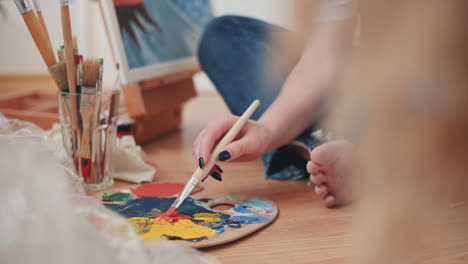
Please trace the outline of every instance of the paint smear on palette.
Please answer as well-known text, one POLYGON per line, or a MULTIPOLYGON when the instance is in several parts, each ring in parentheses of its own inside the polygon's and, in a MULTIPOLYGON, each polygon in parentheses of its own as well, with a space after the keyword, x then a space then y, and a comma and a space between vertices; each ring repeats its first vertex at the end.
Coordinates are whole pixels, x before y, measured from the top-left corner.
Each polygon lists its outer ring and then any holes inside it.
POLYGON ((137 232, 142 239, 147 239, 151 238, 164 237, 171 239, 174 239, 191 240, 189 241, 206 239, 207 237, 216 235, 216 231, 212 229, 201 226, 188 219, 184 219, 174 222, 170 222, 160 218, 153 219, 145 217, 135 217, 128 220, 135 228, 137 232))
POLYGON ((123 202, 129 201, 135 199, 128 193, 124 193, 117 192, 113 193, 107 193, 102 196, 102 200, 104 201, 123 202))
MULTIPOLYGON (((168 197, 179 194, 185 186, 183 184, 167 183, 147 183, 141 185, 136 188, 131 190, 136 196, 141 197, 156 197, 161 198, 168 197)), ((197 186, 193 192, 194 193, 203 190, 203 187, 197 186)))
MULTIPOLYGON (((134 190, 129 201, 127 196, 104 194, 103 199, 105 198, 107 202, 111 199, 125 200, 123 204, 104 204, 108 207, 128 219, 128 220, 142 239, 151 239, 160 237, 164 237, 170 240, 183 240, 195 242, 207 239, 210 237, 223 234, 227 228, 241 228, 245 225, 264 223, 269 221, 275 217, 277 213, 272 204, 268 202, 255 199, 248 199, 244 196, 237 196, 235 197, 238 202, 235 207, 224 211, 218 211, 210 208, 209 204, 216 201, 209 199, 202 199, 198 200, 188 197, 182 204, 175 215, 168 218, 160 216, 168 210, 176 197, 160 197, 161 192, 153 196, 146 196, 138 191, 139 187, 134 190)), ((227 196, 227 200, 233 200, 234 197, 227 196)), ((156 190, 156 187, 150 189, 156 190)))

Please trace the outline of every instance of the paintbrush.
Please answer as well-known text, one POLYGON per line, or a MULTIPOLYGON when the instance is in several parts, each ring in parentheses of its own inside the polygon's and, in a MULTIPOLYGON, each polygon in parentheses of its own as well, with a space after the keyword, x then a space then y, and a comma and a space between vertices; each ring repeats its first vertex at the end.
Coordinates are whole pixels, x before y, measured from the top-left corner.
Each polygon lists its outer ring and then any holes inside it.
POLYGON ((40 24, 37 19, 32 8, 30 3, 26 0, 14 0, 17 7, 22 16, 25 23, 30 33, 30 34, 34 41, 44 61, 48 68, 56 63, 55 57, 52 50, 48 46, 48 41, 44 34, 40 24))
POLYGON ((76 93, 76 73, 74 56, 73 47, 72 34, 70 14, 69 5, 69 0, 60 0, 61 10, 62 28, 64 41, 65 51, 65 57, 67 65, 67 73, 68 79, 69 89, 71 93, 76 93))
MULTIPOLYGON (((69 4, 69 0, 60 0, 61 12, 61 19, 65 50, 65 58, 67 69, 68 89, 71 94, 70 101, 70 113, 72 121, 71 123, 72 131, 73 145, 73 154, 76 155, 77 153, 77 147, 80 141, 80 129, 79 127, 76 91, 76 73, 72 42, 72 34, 69 4)), ((78 166, 79 169, 82 166, 78 166)), ((76 161, 75 156, 74 159, 76 161)))
MULTIPOLYGON (((99 164, 98 170, 101 170, 103 167, 101 162, 102 152, 103 152, 101 140, 100 122, 101 120, 101 96, 103 77, 103 65, 104 59, 102 58, 98 58, 99 70, 98 79, 96 84, 97 96, 95 108, 96 112, 96 121, 95 123, 99 129, 96 131, 99 135, 92 137, 92 143, 94 147, 92 155, 93 155, 95 161, 92 165, 92 173, 96 169, 94 168, 95 164, 99 164)), ((101 183, 101 177, 95 180, 101 183)), ((98 176, 105 175, 102 171, 98 176)), ((105 149, 105 142, 104 143, 104 151, 105 149)))
POLYGON ((74 54, 78 54, 78 40, 76 36, 73 36, 72 38, 73 50, 74 54))
MULTIPOLYGON (((114 80, 114 85, 112 89, 112 93, 110 101, 108 116, 106 122, 107 120, 107 129, 112 128, 112 126, 113 118, 117 111, 119 107, 119 96, 118 98, 117 93, 119 90, 119 80, 120 76, 119 71, 119 64, 116 64, 116 70, 117 68, 116 76, 114 80)), ((109 157, 110 153, 109 148, 110 148, 110 144, 109 143, 112 139, 108 137, 105 137, 104 145, 103 149, 104 153, 104 158, 101 165, 102 165, 102 175, 104 175, 104 165, 109 157)))
POLYGON ((241 130, 245 125, 251 116, 257 108, 260 102, 259 100, 255 100, 237 121, 216 146, 211 154, 210 158, 207 164, 202 169, 198 167, 197 168, 187 183, 184 188, 175 201, 174 201, 169 210, 166 214, 170 215, 176 211, 176 210, 191 193, 200 183, 211 170, 215 165, 217 161, 218 154, 223 151, 226 146, 232 142, 241 130))
POLYGON ((44 29, 38 19, 34 13, 30 4, 27 0, 15 0, 15 4, 22 15, 26 25, 44 61, 48 68, 49 72, 53 78, 59 90, 64 91, 63 87, 64 83, 63 80, 63 76, 60 75, 61 71, 60 72, 61 65, 57 65, 55 57, 48 38, 44 32, 44 29))
POLYGON ((103 75, 103 66, 104 60, 103 58, 99 58, 98 60, 99 66, 99 72, 97 88, 99 92, 102 91, 103 75))
POLYGON ((74 57, 75 61, 76 77, 76 90, 78 94, 81 93, 81 89, 83 84, 83 56, 78 54, 75 54, 74 57))
POLYGON ((98 60, 85 60, 83 63, 83 70, 82 79, 83 79, 81 91, 80 111, 83 125, 83 133, 81 143, 81 152, 80 150, 82 164, 83 176, 85 180, 89 178, 89 183, 94 183, 94 173, 92 170, 93 167, 91 163, 91 141, 92 135, 91 130, 94 128, 91 124, 96 105, 96 95, 99 78, 99 70, 100 68, 98 60))
POLYGON ((41 8, 39 4, 38 0, 32 0, 33 5, 35 13, 36 13, 38 21, 41 26, 44 36, 47 40, 48 46, 48 48, 52 54, 54 53, 48 31, 44 18, 42 12, 41 8))
POLYGON ((68 92, 68 85, 67 72, 66 63, 65 61, 61 61, 57 63, 48 68, 49 72, 56 81, 61 92, 68 92))
POLYGON ((60 46, 57 50, 57 54, 59 62, 60 61, 64 61, 64 45, 60 46))

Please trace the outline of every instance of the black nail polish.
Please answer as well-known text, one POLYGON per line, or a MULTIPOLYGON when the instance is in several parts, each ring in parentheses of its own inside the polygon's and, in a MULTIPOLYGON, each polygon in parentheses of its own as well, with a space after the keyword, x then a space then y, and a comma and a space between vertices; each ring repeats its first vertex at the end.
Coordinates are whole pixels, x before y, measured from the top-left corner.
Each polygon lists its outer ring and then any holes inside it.
POLYGON ((204 159, 205 158, 201 157, 199 159, 199 165, 200 169, 202 169, 204 165, 204 159))
POLYGON ((213 178, 219 181, 222 181, 222 176, 216 172, 213 172, 211 175, 213 178))
POLYGON ((220 168, 222 167, 217 166, 217 168, 221 173, 225 172, 220 168))
POLYGON ((220 153, 219 152, 218 159, 221 161, 225 161, 229 159, 230 157, 231 159, 231 154, 226 150, 224 151, 220 153))

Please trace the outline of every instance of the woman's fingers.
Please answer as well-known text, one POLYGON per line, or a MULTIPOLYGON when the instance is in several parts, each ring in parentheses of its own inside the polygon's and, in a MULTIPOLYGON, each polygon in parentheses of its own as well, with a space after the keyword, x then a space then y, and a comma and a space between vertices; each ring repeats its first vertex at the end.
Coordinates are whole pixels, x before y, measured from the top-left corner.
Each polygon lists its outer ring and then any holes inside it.
POLYGON ((215 146, 233 126, 239 117, 231 115, 224 115, 209 124, 200 134, 194 142, 193 153, 200 168, 202 168, 209 162, 210 158, 215 158, 220 161, 232 161, 249 160, 257 157, 266 151, 272 139, 270 131, 264 127, 253 121, 249 121, 239 134, 234 141, 227 145, 220 153, 216 153, 217 157, 210 157, 215 146))
POLYGON ((238 117, 231 115, 224 115, 209 123, 207 127, 203 130, 195 141, 194 146, 194 155, 197 160, 199 167, 202 168, 209 161, 212 151, 214 147, 219 141, 229 130, 238 118, 238 117))
POLYGON ((216 169, 219 173, 223 173, 224 172, 219 165, 215 164, 214 169, 216 169))
POLYGON ((219 166, 215 164, 213 168, 210 171, 205 177, 202 181, 205 181, 208 177, 212 176, 211 177, 218 181, 222 181, 222 175, 223 171, 219 166))
POLYGON ((248 156, 254 152, 255 148, 258 148, 258 142, 254 141, 252 135, 247 135, 227 145, 223 151, 219 153, 218 158, 218 160, 223 161, 235 161, 246 156, 248 156))

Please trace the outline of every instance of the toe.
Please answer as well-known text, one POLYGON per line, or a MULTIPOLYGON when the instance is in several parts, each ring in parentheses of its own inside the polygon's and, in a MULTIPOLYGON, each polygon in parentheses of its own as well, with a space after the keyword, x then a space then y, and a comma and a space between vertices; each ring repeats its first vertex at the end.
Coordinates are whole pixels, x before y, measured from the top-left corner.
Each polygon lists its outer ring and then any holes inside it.
POLYGON ((320 185, 326 182, 326 178, 322 173, 318 173, 316 174, 310 175, 310 178, 311 182, 315 184, 316 185, 320 185))
POLYGON ((315 185, 315 190, 316 194, 322 198, 324 198, 328 192, 328 189, 326 185, 317 185, 316 187, 315 185))
POLYGON ((326 195, 323 199, 323 204, 328 208, 329 208, 335 205, 335 201, 336 201, 334 196, 331 194, 326 195))
POLYGON ((318 167, 318 165, 311 161, 309 161, 306 166, 307 171, 311 174, 315 174, 314 175, 320 172, 321 172, 320 167, 319 165, 318 167))
POLYGON ((319 166, 328 166, 335 162, 340 156, 342 154, 343 150, 344 142, 342 141, 333 141, 321 145, 311 151, 310 157, 312 162, 319 166))

